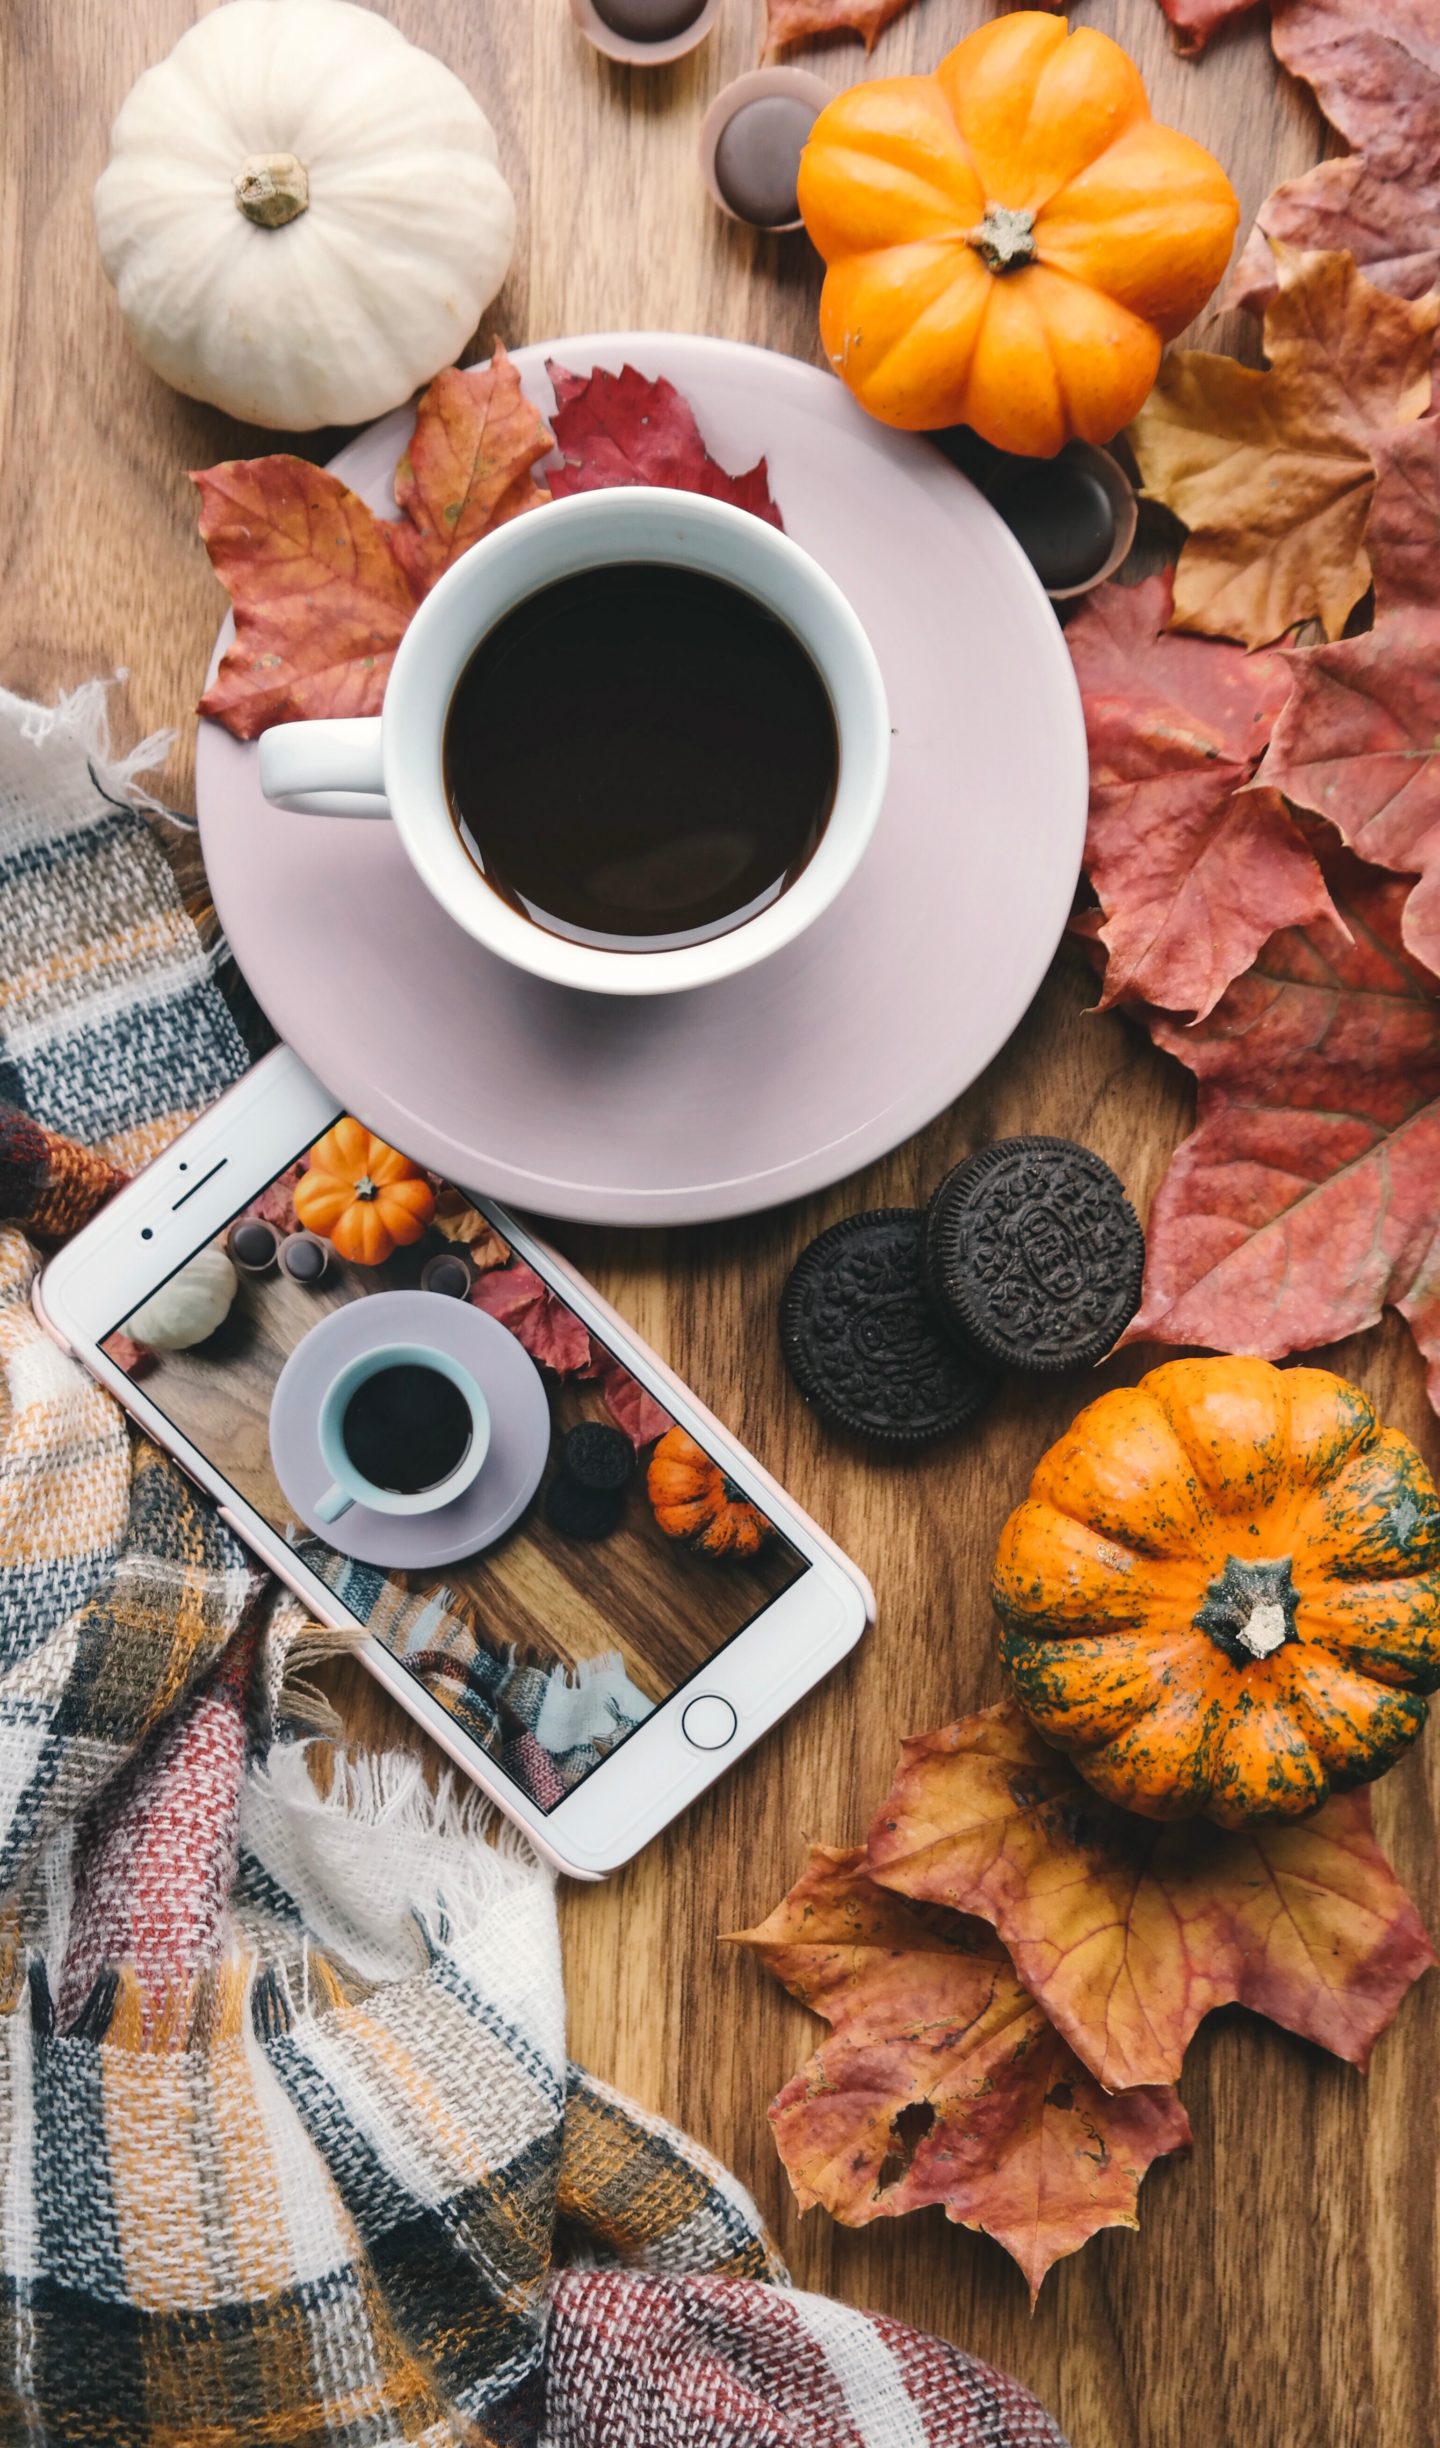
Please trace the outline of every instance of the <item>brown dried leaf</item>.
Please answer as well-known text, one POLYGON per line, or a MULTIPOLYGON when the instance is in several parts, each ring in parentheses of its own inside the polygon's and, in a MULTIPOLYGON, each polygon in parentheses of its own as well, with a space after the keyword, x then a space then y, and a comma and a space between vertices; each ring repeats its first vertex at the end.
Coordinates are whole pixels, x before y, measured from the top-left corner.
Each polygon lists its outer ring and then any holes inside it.
POLYGON ((1166 360, 1154 393, 1130 432, 1147 489, 1192 530, 1176 568, 1176 628, 1263 646, 1312 616, 1335 638, 1370 581, 1362 535, 1374 480, 1373 445, 1384 433, 1423 414, 1431 398, 1430 357, 1440 298, 1412 304, 1371 286, 1344 256, 1277 255, 1279 289, 1264 323, 1270 370, 1261 372, 1209 352, 1179 351, 1166 360))
POLYGON ((1225 302, 1261 310, 1276 292, 1269 238, 1297 248, 1349 251, 1371 281, 1404 297, 1419 298, 1440 283, 1440 21, 1432 0, 1272 0, 1272 42, 1283 65, 1312 85, 1327 117, 1357 150, 1352 155, 1323 164, 1277 189, 1261 207, 1225 302))
POLYGON ((1108 1804, 1009 1702, 905 1744, 897 1780, 870 1833, 868 1864, 876 1881, 910 1898, 989 1919, 1002 1937, 1022 1979, 1080 2059, 1108 2090, 1175 2080, 1198 2021, 1217 2006, 1238 2002, 1362 2067, 1407 1989, 1436 1958, 1416 1911, 1374 1841, 1365 1791, 1336 1798, 1308 1817, 1228 1832, 1199 1819, 1160 1825, 1108 1804))
POLYGON ((1288 653, 1293 690, 1277 724, 1259 779, 1330 822, 1353 849, 1367 860, 1418 879, 1405 904, 1401 935, 1408 951, 1440 977, 1440 601, 1440 424, 1428 418, 1399 432, 1376 452, 1379 473, 1365 539, 1374 574, 1377 607, 1372 632, 1328 646, 1288 653))
POLYGON ((765 1923, 737 1936, 795 1996, 833 2025, 832 2036, 778 2096, 769 2112, 778 2147, 802 2210, 821 2203, 839 2222, 852 2226, 938 2204, 954 2222, 992 2235, 1021 2266, 1034 2296, 1049 2266, 1107 2225, 1135 2226, 1138 2185, 1155 2157, 1189 2145, 1189 2120, 1172 2090, 1147 2086, 1110 2099, 1091 2079, 1017 1979, 1005 1951, 982 1924, 915 1908, 880 1890, 866 1874, 864 1850, 812 1846, 806 1871, 765 1923))
POLYGON ((910 4, 910 0, 768 0, 764 50, 771 51, 812 38, 842 32, 852 32, 862 36, 868 53, 882 30, 910 4))

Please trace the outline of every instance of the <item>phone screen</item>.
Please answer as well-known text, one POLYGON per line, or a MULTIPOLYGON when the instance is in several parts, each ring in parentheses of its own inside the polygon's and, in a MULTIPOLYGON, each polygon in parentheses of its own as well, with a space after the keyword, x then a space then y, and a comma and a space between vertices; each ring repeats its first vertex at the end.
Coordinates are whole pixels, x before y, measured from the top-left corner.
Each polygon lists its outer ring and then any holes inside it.
POLYGON ((147 1294, 102 1340, 107 1355, 542 1812, 555 1806, 809 1568, 803 1557, 568 1304, 509 1244, 467 1196, 338 1115, 335 1124, 147 1294))

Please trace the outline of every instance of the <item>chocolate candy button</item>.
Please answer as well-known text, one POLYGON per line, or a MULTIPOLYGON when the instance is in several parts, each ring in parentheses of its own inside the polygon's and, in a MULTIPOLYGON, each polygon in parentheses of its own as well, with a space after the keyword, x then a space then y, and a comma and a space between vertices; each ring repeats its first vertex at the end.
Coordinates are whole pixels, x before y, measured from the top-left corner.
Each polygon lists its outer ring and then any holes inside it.
POLYGON ((798 217, 797 182, 801 155, 817 114, 810 103, 782 94, 766 94, 741 106, 721 131, 714 154, 714 177, 726 204, 739 219, 766 229, 794 223, 798 217))
POLYGON ((593 0, 596 15, 613 32, 627 40, 643 43, 670 40, 689 29, 701 15, 705 0, 593 0))
POLYGON ((475 1278, 475 1271, 466 1253, 456 1244, 428 1258, 422 1268, 419 1281, 423 1290, 449 1297, 467 1299, 475 1278))
POLYGON ((1072 589, 1092 581, 1108 561, 1116 539, 1116 514, 1109 494, 1094 468, 1062 451, 1055 460, 1031 462, 1024 470, 1006 478, 992 496, 995 506, 1022 546, 1046 589, 1072 589))
POLYGON ((268 1272, 276 1263, 280 1237, 275 1227, 263 1219, 252 1216, 242 1216, 231 1226, 226 1237, 225 1248, 233 1263, 244 1272, 255 1274, 268 1272))
POLYGON ((281 1269, 297 1283, 312 1285, 319 1282, 329 1270, 330 1252, 328 1245, 313 1233, 301 1230, 287 1236, 281 1243, 278 1255, 281 1269))

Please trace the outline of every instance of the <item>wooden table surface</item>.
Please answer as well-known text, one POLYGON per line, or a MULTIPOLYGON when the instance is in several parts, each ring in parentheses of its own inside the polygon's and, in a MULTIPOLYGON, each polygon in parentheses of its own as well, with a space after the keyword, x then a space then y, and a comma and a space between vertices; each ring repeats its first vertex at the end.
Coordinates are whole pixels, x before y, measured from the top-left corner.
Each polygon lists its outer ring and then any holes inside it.
MULTIPOLYGON (((1213 2017, 1190 2051, 1182 2088, 1197 2133, 1193 2158, 1161 2165, 1143 2186, 1141 2233, 1108 2233, 1050 2276, 1032 2320, 1021 2279, 997 2247, 930 2214, 852 2234, 795 2213, 765 2125, 765 2103, 818 2038, 818 2027, 717 1934, 761 1917, 799 1868, 804 1835, 854 1840, 886 1787, 900 1737, 993 1700, 999 1691, 985 1581, 998 1528, 1035 1460, 1097 1381, 1009 1387, 975 1439, 913 1463, 863 1459, 825 1437, 788 1386, 775 1344, 775 1296, 794 1253, 821 1226, 862 1205, 920 1200, 947 1162, 989 1135, 1040 1129, 1081 1138, 1117 1167, 1143 1212, 1191 1112, 1187 1079, 1117 1017, 1081 1019, 1086 972, 1064 953, 1012 1044, 954 1109, 884 1163, 808 1202, 738 1225, 648 1235, 565 1230, 566 1247, 874 1575, 880 1626, 855 1659, 622 1877, 562 1899, 573 2050, 597 2071, 693 2130, 757 2191, 799 2281, 937 2330, 1021 2374, 1055 2410, 1077 2448, 1423 2448, 1439 2439, 1435 2064, 1440 2061, 1440 1979, 1407 2000, 1367 2079, 1238 2011, 1213 2017)), ((5 189, 0 234, 0 682, 39 695, 122 665, 125 736, 173 722, 182 734, 164 784, 187 805, 194 700, 223 603, 198 543, 187 469, 269 444, 166 390, 129 351, 96 257, 88 201, 112 114, 132 80, 201 10, 189 0, 7 0, 0 22, 5 189)), ((381 0, 384 12, 464 76, 492 114, 522 215, 517 264, 485 331, 515 342, 608 327, 672 327, 730 335, 814 358, 817 268, 803 238, 757 239, 722 223, 704 196, 694 162, 697 120, 710 93, 756 58, 761 0, 727 0, 708 46, 674 71, 638 76, 602 64, 572 29, 565 0, 381 0)), ((1119 36, 1142 63, 1157 111, 1219 152, 1247 208, 1326 149, 1309 97, 1276 74, 1258 18, 1188 65, 1173 54, 1156 0, 1083 0, 1076 15, 1119 36)), ((1436 1842, 1440 1734, 1379 1791, 1377 1821, 1432 1928, 1440 1927, 1436 1842)), ((1394 1319, 1332 1355, 1440 1459, 1414 1352, 1394 1319)), ((988 0, 919 0, 876 47, 869 74, 925 65, 992 12, 988 0)), ((868 71, 860 46, 845 40, 802 55, 836 87, 868 71)), ((354 1721, 393 1733, 379 1706, 349 1689, 354 1721)), ((1130 1352, 1101 1381, 1134 1376, 1157 1355, 1130 1352)))

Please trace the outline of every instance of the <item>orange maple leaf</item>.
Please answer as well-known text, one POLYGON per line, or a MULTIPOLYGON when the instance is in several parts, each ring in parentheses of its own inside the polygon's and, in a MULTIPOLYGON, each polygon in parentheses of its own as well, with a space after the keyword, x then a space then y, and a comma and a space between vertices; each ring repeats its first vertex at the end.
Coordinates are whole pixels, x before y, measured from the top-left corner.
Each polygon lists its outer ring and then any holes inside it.
POLYGON ((993 2236, 1021 2267, 1034 2298, 1049 2267, 1107 2225, 1135 2227, 1138 2186, 1155 2157, 1189 2146, 1189 2120, 1172 2090, 1148 2086, 1107 2098, 1017 1979, 1004 1949, 984 1923, 918 1908, 880 1890, 867 1873, 863 1850, 814 1846, 800 1880, 763 1924, 737 1935, 787 1989, 833 2026, 832 2035, 771 2104, 776 2144, 802 2210, 818 2204, 852 2227, 938 2204, 952 2221, 993 2236))
POLYGON ((332 715, 361 716, 379 712, 396 649, 418 603, 456 555, 504 520, 548 498, 530 470, 551 449, 551 436, 501 346, 487 366, 438 376, 419 401, 412 441, 396 475, 400 520, 380 520, 337 476, 289 453, 224 463, 193 475, 202 498, 200 529, 214 568, 233 599, 236 637, 198 708, 244 739, 254 738, 276 723, 332 715))
POLYGON ((1261 647, 1312 617, 1335 639, 1371 580, 1362 536, 1375 479, 1372 445, 1381 435, 1421 416, 1431 403, 1431 344, 1440 314, 1440 296, 1411 303, 1367 283, 1347 254, 1293 254, 1281 248, 1276 255, 1277 292, 1264 320, 1268 371, 1246 368, 1228 356, 1193 350, 1172 352, 1130 433, 1148 495, 1165 503, 1191 531, 1176 568, 1174 627, 1261 647))
POLYGON ((1200 2018, 1218 2006, 1238 2002, 1362 2067, 1409 1986, 1436 1958, 1417 1913, 1374 1842, 1366 1793, 1342 1795, 1306 1818, 1229 1831, 1198 1821, 1157 1825, 1102 1800, 1009 1701, 905 1745, 897 1779, 870 1832, 867 1867, 888 1890, 990 1921, 1008 1948, 1019 1976, 1082 2063, 1107 2090, 1174 2081, 1200 2018))

